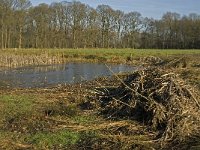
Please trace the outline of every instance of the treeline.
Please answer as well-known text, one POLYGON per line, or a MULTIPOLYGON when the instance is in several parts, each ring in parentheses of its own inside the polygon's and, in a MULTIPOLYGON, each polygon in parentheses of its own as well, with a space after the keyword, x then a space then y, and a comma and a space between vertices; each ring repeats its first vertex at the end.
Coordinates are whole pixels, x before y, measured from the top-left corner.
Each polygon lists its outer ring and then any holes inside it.
POLYGON ((107 5, 100 5, 95 9, 78 1, 68 2, 64 1, 59 3, 53 3, 49 5, 44 3, 34 7, 31 4, 30 0, 0 0, 0 45, 2 49, 9 48, 157 48, 170 49, 174 48, 185 49, 196 49, 200 48, 200 16, 196 14, 190 14, 187 16, 181 16, 180 14, 168 12, 160 19, 156 20, 152 18, 143 18, 139 12, 124 13, 123 11, 113 9, 107 5))

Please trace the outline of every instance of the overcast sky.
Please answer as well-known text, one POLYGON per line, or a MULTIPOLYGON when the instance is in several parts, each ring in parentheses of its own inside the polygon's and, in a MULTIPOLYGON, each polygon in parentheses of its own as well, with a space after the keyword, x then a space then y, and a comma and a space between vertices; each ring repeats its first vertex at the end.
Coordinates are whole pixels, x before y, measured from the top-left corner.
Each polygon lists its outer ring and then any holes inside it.
MULTIPOLYGON (((141 13, 143 17, 152 17, 157 19, 161 18, 163 14, 169 11, 172 12, 176 12, 181 14, 182 16, 183 14, 187 15, 190 13, 196 13, 200 15, 200 0, 78 0, 81 2, 89 5, 95 8, 100 4, 104 4, 109 5, 114 9, 117 9, 122 10, 126 12, 135 11, 137 11, 141 13)), ((60 2, 64 0, 31 0, 31 1, 34 6, 39 4, 41 3, 45 3, 49 4, 53 2, 60 2)), ((70 1, 72 0, 67 0, 70 1)))

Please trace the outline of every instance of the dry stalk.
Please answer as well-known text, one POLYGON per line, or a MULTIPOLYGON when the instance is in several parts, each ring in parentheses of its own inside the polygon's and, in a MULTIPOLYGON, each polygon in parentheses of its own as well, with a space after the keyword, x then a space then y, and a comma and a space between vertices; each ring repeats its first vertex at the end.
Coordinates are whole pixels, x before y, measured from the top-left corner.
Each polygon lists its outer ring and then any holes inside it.
POLYGON ((199 133, 200 123, 199 115, 200 111, 200 107, 199 100, 195 94, 195 93, 190 90, 190 86, 186 86, 185 82, 179 78, 173 73, 166 73, 165 71, 153 68, 150 68, 134 72, 132 74, 128 75, 126 80, 123 80, 117 75, 107 66, 108 68, 113 74, 121 83, 121 85, 115 87, 115 90, 110 91, 107 88, 107 92, 101 93, 101 94, 97 92, 97 97, 101 104, 100 108, 100 112, 104 115, 110 118, 126 118, 135 119, 140 122, 152 127, 152 129, 158 131, 160 135, 158 139, 164 142, 163 143, 174 140, 183 140, 188 138, 199 133))

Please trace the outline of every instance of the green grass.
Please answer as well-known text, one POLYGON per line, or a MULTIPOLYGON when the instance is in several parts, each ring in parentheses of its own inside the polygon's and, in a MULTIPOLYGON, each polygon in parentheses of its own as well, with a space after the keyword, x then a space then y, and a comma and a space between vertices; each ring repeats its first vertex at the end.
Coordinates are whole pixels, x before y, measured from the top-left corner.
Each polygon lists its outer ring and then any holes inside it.
POLYGON ((84 125, 88 124, 95 123, 96 119, 97 119, 96 116, 92 115, 94 116, 89 115, 85 116, 84 116, 79 115, 75 116, 71 119, 74 121, 79 124, 83 124, 84 125))
POLYGON ((95 121, 95 117, 90 116, 86 116, 80 113, 79 107, 75 104, 62 104, 55 102, 50 102, 44 97, 38 93, 36 100, 34 93, 21 94, 17 93, 6 93, 0 95, 0 149, 20 149, 24 147, 34 149, 60 149, 73 148, 80 144, 81 142, 86 141, 87 144, 89 139, 95 139, 97 138, 96 134, 89 132, 91 131, 80 132, 73 130, 62 128, 63 123, 61 123, 61 127, 57 127, 57 123, 59 124, 60 122, 53 121, 54 119, 64 121, 64 126, 69 125, 74 126, 79 124, 83 125, 90 124, 95 121), (45 111, 51 110, 54 114, 47 116, 45 115, 45 111))
POLYGON ((24 143, 24 138, 23 134, 17 132, 13 132, 11 128, 12 125, 15 125, 9 121, 13 120, 14 121, 19 120, 23 118, 29 118, 35 111, 35 106, 34 102, 35 100, 34 96, 27 94, 23 94, 19 95, 15 94, 6 94, 6 93, 0 95, 0 149, 16 149, 16 147, 15 143, 24 143))
MULTIPOLYGON (((100 138, 99 137, 97 133, 88 131, 84 132, 76 132, 64 129, 59 131, 58 131, 50 133, 51 132, 46 133, 42 132, 39 132, 33 135, 31 135, 25 138, 25 139, 27 143, 32 145, 37 149, 69 149, 74 148, 72 149, 77 149, 78 145, 84 146, 81 144, 87 143, 87 144, 91 142, 92 140, 100 138)), ((90 145, 85 145, 86 147, 90 145)))
POLYGON ((9 95, 4 94, 6 95, 0 95, 0 107, 3 107, 0 110, 0 122, 7 120, 11 118, 17 118, 21 116, 22 115, 26 115, 32 113, 32 112, 34 108, 34 98, 32 96, 24 94, 24 95, 9 95))
POLYGON ((44 133, 40 132, 35 134, 36 135, 29 135, 31 136, 27 137, 28 141, 27 141, 29 144, 36 145, 37 148, 42 149, 52 149, 54 147, 65 147, 67 146, 76 144, 80 139, 80 134, 78 132, 74 132, 67 130, 60 130, 62 131, 57 131, 53 133, 44 133))
POLYGON ((13 49, 10 49, 6 50, 0 51, 0 53, 10 53, 15 54, 34 55, 46 54, 47 53, 53 55, 62 54, 74 57, 87 56, 89 56, 95 58, 95 56, 103 56, 108 58, 113 56, 117 56, 126 57, 132 55, 133 57, 144 56, 154 55, 155 56, 166 56, 170 55, 189 54, 200 54, 200 50, 194 50, 190 49, 186 50, 168 49, 161 50, 157 49, 19 49, 15 50, 13 49))
MULTIPOLYGON (((1 148, 10 149, 20 149, 22 145, 29 147, 33 147, 30 149, 70 149, 76 147, 80 144, 82 147, 82 143, 88 143, 92 142, 92 140, 100 138, 97 133, 88 131, 82 132, 78 132, 72 131, 65 129, 60 129, 62 130, 57 130, 53 132, 49 132, 39 131, 37 133, 31 134, 22 134, 13 132, 5 131, 1 131, 0 129, 0 150, 1 148)), ((87 146, 89 145, 84 145, 87 146)))
MULTIPOLYGON (((77 112, 79 112, 78 108, 75 104, 65 105, 61 107, 59 103, 49 104, 48 103, 46 98, 41 99, 40 95, 38 95, 40 100, 35 98, 34 94, 18 94, 6 93, 0 95, 0 148, 11 149, 19 149, 24 146, 28 148, 39 149, 63 149, 75 147, 83 141, 87 141, 89 137, 90 138, 96 138, 96 134, 90 133, 89 131, 81 132, 70 130, 63 128, 53 129, 57 127, 56 123, 51 121, 51 119, 56 119, 63 118, 60 120, 67 120, 67 122, 74 124, 81 124, 83 125, 95 120, 95 118, 89 116, 85 116, 77 112), (56 114, 46 118, 44 114, 46 109, 53 110, 56 114), (13 118, 14 122, 10 122, 13 118)), ((68 126, 68 123, 64 124, 68 126)))

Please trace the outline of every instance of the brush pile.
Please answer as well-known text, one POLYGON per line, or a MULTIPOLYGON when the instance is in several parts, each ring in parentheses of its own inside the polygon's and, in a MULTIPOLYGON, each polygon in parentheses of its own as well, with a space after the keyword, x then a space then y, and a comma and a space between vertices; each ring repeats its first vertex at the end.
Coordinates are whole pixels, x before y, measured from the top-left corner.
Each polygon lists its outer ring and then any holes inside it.
POLYGON ((186 62, 188 61, 190 61, 185 58, 186 57, 181 57, 181 58, 174 59, 167 63, 166 66, 166 67, 175 68, 185 68, 190 64, 186 62))
POLYGON ((148 126, 150 130, 156 131, 158 133, 157 138, 163 141, 183 141, 191 137, 196 135, 198 136, 200 132, 200 106, 198 97, 198 93, 193 90, 190 86, 185 84, 176 74, 171 73, 167 73, 163 70, 152 68, 147 68, 149 69, 140 70, 128 75, 123 80, 118 78, 122 85, 110 88, 96 88, 97 97, 99 105, 99 110, 101 114, 108 118, 113 119, 132 119, 137 121, 148 126))
POLYGON ((140 62, 144 65, 149 65, 147 66, 152 65, 161 65, 167 62, 165 62, 165 61, 158 57, 152 56, 147 56, 149 57, 144 57, 140 58, 140 62))

